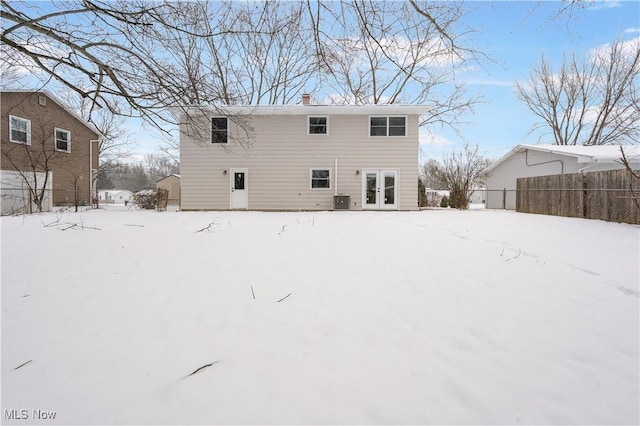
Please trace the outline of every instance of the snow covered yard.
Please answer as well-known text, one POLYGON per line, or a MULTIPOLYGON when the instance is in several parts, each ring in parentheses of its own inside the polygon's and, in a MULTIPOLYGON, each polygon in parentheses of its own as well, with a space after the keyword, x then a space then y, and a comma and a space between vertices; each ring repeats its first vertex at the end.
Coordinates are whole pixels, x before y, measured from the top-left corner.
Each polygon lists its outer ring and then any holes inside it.
POLYGON ((639 329, 640 235, 638 226, 498 211, 346 212, 311 213, 95 211, 2 218, 2 411, 5 424, 550 424, 639 424, 639 329), (42 412, 55 412, 55 419, 37 420, 42 412))

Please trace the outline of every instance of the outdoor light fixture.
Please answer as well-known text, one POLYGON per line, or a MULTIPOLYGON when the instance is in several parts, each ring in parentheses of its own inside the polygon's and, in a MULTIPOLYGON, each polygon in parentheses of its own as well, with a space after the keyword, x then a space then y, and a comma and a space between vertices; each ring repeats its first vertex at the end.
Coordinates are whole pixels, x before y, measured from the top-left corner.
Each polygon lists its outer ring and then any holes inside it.
POLYGON ((356 175, 359 175, 360 173, 360 171, 358 170, 356 170, 356 175))
POLYGON ((224 170, 223 173, 223 175, 227 175, 227 170, 224 170))

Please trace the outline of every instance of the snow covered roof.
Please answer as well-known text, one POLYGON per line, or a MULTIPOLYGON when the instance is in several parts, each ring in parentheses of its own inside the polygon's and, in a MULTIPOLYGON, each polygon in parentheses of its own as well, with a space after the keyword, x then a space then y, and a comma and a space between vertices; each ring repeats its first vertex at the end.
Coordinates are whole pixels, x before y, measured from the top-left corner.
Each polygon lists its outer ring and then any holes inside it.
POLYGON ((614 162, 619 162, 621 158, 621 146, 624 150, 625 154, 630 163, 640 163, 640 145, 595 145, 591 146, 577 145, 532 144, 522 144, 517 146, 484 170, 484 174, 489 173, 502 163, 515 154, 528 150, 532 150, 567 156, 577 158, 579 163, 614 162))
MULTIPOLYGON (((331 115, 366 115, 389 114, 422 114, 427 112, 430 108, 424 105, 390 104, 369 104, 367 105, 267 105, 207 107, 203 109, 212 113, 223 113, 247 115, 308 115, 312 114, 331 115)), ((201 108, 195 107, 187 108, 200 112, 201 108)))
POLYGON ((172 176, 174 176, 178 178, 179 180, 180 178, 180 174, 173 173, 158 180, 155 182, 157 183, 172 176))

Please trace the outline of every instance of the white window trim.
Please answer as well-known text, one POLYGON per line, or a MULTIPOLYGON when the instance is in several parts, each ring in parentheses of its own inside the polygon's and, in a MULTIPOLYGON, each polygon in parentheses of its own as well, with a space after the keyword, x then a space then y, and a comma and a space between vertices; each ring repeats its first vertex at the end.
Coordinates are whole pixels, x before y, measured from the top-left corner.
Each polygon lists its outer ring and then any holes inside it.
POLYGON ((224 116, 212 116, 209 121, 210 129, 210 144, 213 145, 224 145, 229 143, 229 132, 230 134, 229 125, 229 118, 224 116), (226 142, 213 142, 213 135, 212 120, 214 119, 225 119, 227 124, 227 130, 226 128, 227 135, 226 142))
POLYGON ((65 129, 54 127, 54 149, 57 151, 62 152, 71 153, 71 132, 65 129), (67 133, 67 150, 59 149, 57 145, 57 133, 58 131, 67 133))
POLYGON ((17 116, 9 115, 9 138, 10 142, 21 144, 31 145, 31 121, 27 119, 17 116), (12 132, 13 128, 12 123, 12 119, 15 119, 23 121, 27 123, 27 128, 26 132, 27 134, 26 143, 21 141, 14 140, 12 137, 12 132))
POLYGON ((313 167, 309 169, 309 188, 313 191, 324 191, 331 190, 332 188, 332 184, 333 172, 331 167, 313 167), (325 170, 329 171, 328 182, 329 180, 329 186, 326 188, 315 188, 312 186, 313 178, 313 171, 316 170, 325 170))
POLYGON ((367 133, 369 138, 375 138, 373 139, 382 138, 404 138, 408 137, 408 115, 369 115, 367 123, 367 133), (389 134, 389 118, 405 118, 405 134, 402 136, 397 135, 391 136, 389 134), (386 136, 371 136, 371 118, 386 118, 386 136))
POLYGON ((320 137, 329 135, 329 116, 325 115, 308 115, 306 119, 307 135, 310 136, 314 137, 316 136, 320 137), (310 118, 325 118, 326 120, 326 133, 322 134, 323 133, 311 133, 310 130, 310 118))

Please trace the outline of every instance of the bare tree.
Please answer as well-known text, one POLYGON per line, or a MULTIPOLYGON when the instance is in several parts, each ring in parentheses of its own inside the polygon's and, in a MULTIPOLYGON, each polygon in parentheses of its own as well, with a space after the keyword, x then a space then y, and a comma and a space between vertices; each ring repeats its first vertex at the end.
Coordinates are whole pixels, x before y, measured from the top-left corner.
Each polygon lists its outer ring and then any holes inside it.
POLYGON ((625 152, 625 151, 621 145, 620 149, 621 155, 620 161, 630 175, 631 177, 629 184, 629 189, 631 196, 636 208, 640 210, 640 197, 634 187, 634 180, 636 184, 640 183, 640 172, 634 169, 625 152))
POLYGON ((352 1, 330 2, 149 2, 142 0, 77 0, 40 6, 36 3, 2 3, 2 18, 7 23, 1 37, 8 55, 2 55, 4 61, 24 65, 42 77, 44 85, 55 81, 90 102, 89 117, 100 107, 118 115, 139 115, 161 127, 163 122, 175 120, 166 113, 167 109, 188 106, 247 104, 282 104, 294 102, 312 81, 329 82, 339 97, 352 103, 432 102, 435 121, 446 111, 469 108, 472 104, 459 96, 461 87, 450 77, 455 67, 473 58, 474 51, 460 47, 462 33, 455 27, 462 15, 462 5, 451 3, 352 1))
MULTIPOLYGON (((185 107, 185 83, 173 57, 158 48, 168 41, 190 34, 205 40, 220 33, 207 31, 205 27, 194 25, 193 7, 188 2, 150 2, 143 0, 74 0, 54 3, 10 3, 3 0, 1 15, 5 25, 0 39, 4 45, 2 59, 6 65, 24 65, 42 79, 44 85, 56 83, 89 102, 88 117, 93 118, 96 109, 105 108, 116 115, 141 117, 160 128, 166 123, 175 123, 175 118, 168 113, 168 109, 185 107)), ((198 105, 210 105, 213 100, 202 97, 206 101, 198 105)), ((207 92, 206 85, 201 91, 207 92)))
POLYGON ((150 182, 154 184, 160 179, 170 175, 179 173, 179 164, 163 154, 145 154, 144 160, 146 172, 149 177, 150 182))
MULTIPOLYGON (((234 123, 239 131, 234 134, 234 139, 246 148, 251 147, 252 129, 246 117, 239 113, 230 113, 229 109, 217 106, 275 104, 289 104, 297 101, 316 76, 318 64, 313 47, 313 36, 304 5, 300 2, 269 1, 265 2, 193 2, 185 5, 192 13, 193 18, 182 37, 166 38, 164 45, 174 59, 174 73, 180 81, 182 102, 186 105, 208 105, 216 115, 224 115, 234 123), (198 31, 213 34, 205 38, 201 37, 198 31)), ((202 140, 210 130, 211 122, 191 120, 187 132, 202 140)), ((178 151, 175 137, 169 136, 163 139, 162 150, 175 160, 178 151)), ((195 109, 196 116, 201 111, 195 109)))
POLYGON ((160 142, 159 147, 160 152, 168 159, 177 164, 179 169, 180 161, 180 143, 179 139, 170 135, 166 135, 160 142))
POLYGON ((626 170, 630 172, 632 176, 634 176, 636 179, 640 179, 640 174, 636 171, 633 168, 630 161, 628 160, 627 156, 623 147, 620 147, 621 156, 620 161, 622 163, 626 170))
MULTIPOLYGON (((130 132, 126 125, 126 118, 113 113, 108 109, 104 108, 93 111, 92 116, 88 116, 91 108, 91 101, 86 98, 79 99, 71 93, 67 93, 67 96, 62 96, 62 101, 71 109, 78 112, 81 117, 87 121, 91 121, 101 136, 95 146, 99 162, 98 168, 91 177, 92 181, 91 187, 96 189, 98 180, 102 178, 105 172, 111 168, 115 163, 131 157, 132 152, 131 149, 130 132)), ((97 194, 90 194, 95 200, 97 206, 98 198, 97 194)))
POLYGON ((239 3, 229 19, 224 23, 229 31, 234 29, 239 32, 233 37, 224 37, 224 42, 209 46, 209 51, 213 56, 219 45, 223 44, 226 64, 218 64, 220 54, 216 55, 217 68, 232 69, 227 73, 226 90, 234 94, 234 103, 249 105, 266 104, 288 104, 298 102, 301 94, 306 92, 308 86, 312 85, 312 79, 316 78, 319 67, 319 61, 315 55, 312 29, 309 24, 304 2, 281 2, 273 1, 261 3, 239 3))
POLYGON ((449 205, 455 208, 464 209, 468 208, 476 184, 480 182, 482 172, 490 162, 478 153, 478 146, 472 148, 466 143, 461 151, 454 150, 444 155, 442 164, 432 163, 433 173, 436 179, 442 182, 450 192, 449 205))
POLYGON ((373 104, 414 103, 430 105, 431 109, 422 119, 422 125, 438 123, 453 126, 461 114, 471 110, 478 97, 464 95, 464 86, 455 79, 456 71, 464 68, 467 63, 475 63, 480 55, 472 49, 463 45, 463 41, 470 31, 462 27, 461 20, 465 10, 462 3, 438 3, 417 1, 403 2, 353 1, 307 3, 316 31, 316 52, 322 62, 324 82, 334 91, 332 102, 351 104, 373 104))
POLYGON ((442 167, 439 161, 435 159, 429 159, 422 165, 421 170, 421 176, 423 181, 426 188, 435 189, 444 189, 448 186, 444 182, 440 180, 440 175, 442 167))
POLYGON ((626 42, 617 40, 610 45, 599 48, 592 52, 589 58, 580 61, 573 55, 565 58, 559 70, 555 72, 543 56, 540 64, 534 68, 527 83, 517 83, 518 96, 541 121, 535 125, 533 131, 542 130, 544 135, 550 135, 556 145, 592 145, 633 143, 638 141, 640 137, 640 53, 640 38, 626 42))
MULTIPOLYGON (((203 1, 183 2, 136 0, 70 0, 50 3, 3 1, 0 68, 19 67, 40 77, 44 86, 57 85, 73 92, 88 105, 87 116, 91 120, 102 107, 117 116, 140 116, 164 131, 166 123, 177 124, 177 117, 187 114, 200 114, 222 105, 255 104, 285 104, 295 102, 302 91, 319 92, 336 103, 418 103, 431 105, 430 113, 423 117, 422 125, 437 123, 454 126, 462 114, 471 110, 478 96, 467 96, 456 72, 484 56, 468 46, 471 29, 464 27, 464 16, 470 5, 463 2, 430 2, 419 0, 404 2, 364 0, 273 1, 259 2, 203 1)), ((581 3, 575 0, 558 13, 571 13, 581 3)), ((244 120, 237 119, 249 139, 252 131, 244 120)), ((206 132, 208 125, 189 130, 206 132)))
MULTIPOLYGON (((20 85, 20 76, 17 68, 13 67, 4 66, 0 66, 0 90, 4 90, 8 88, 18 88, 20 85)), ((2 53, 1 49, 0 53, 2 53)))

